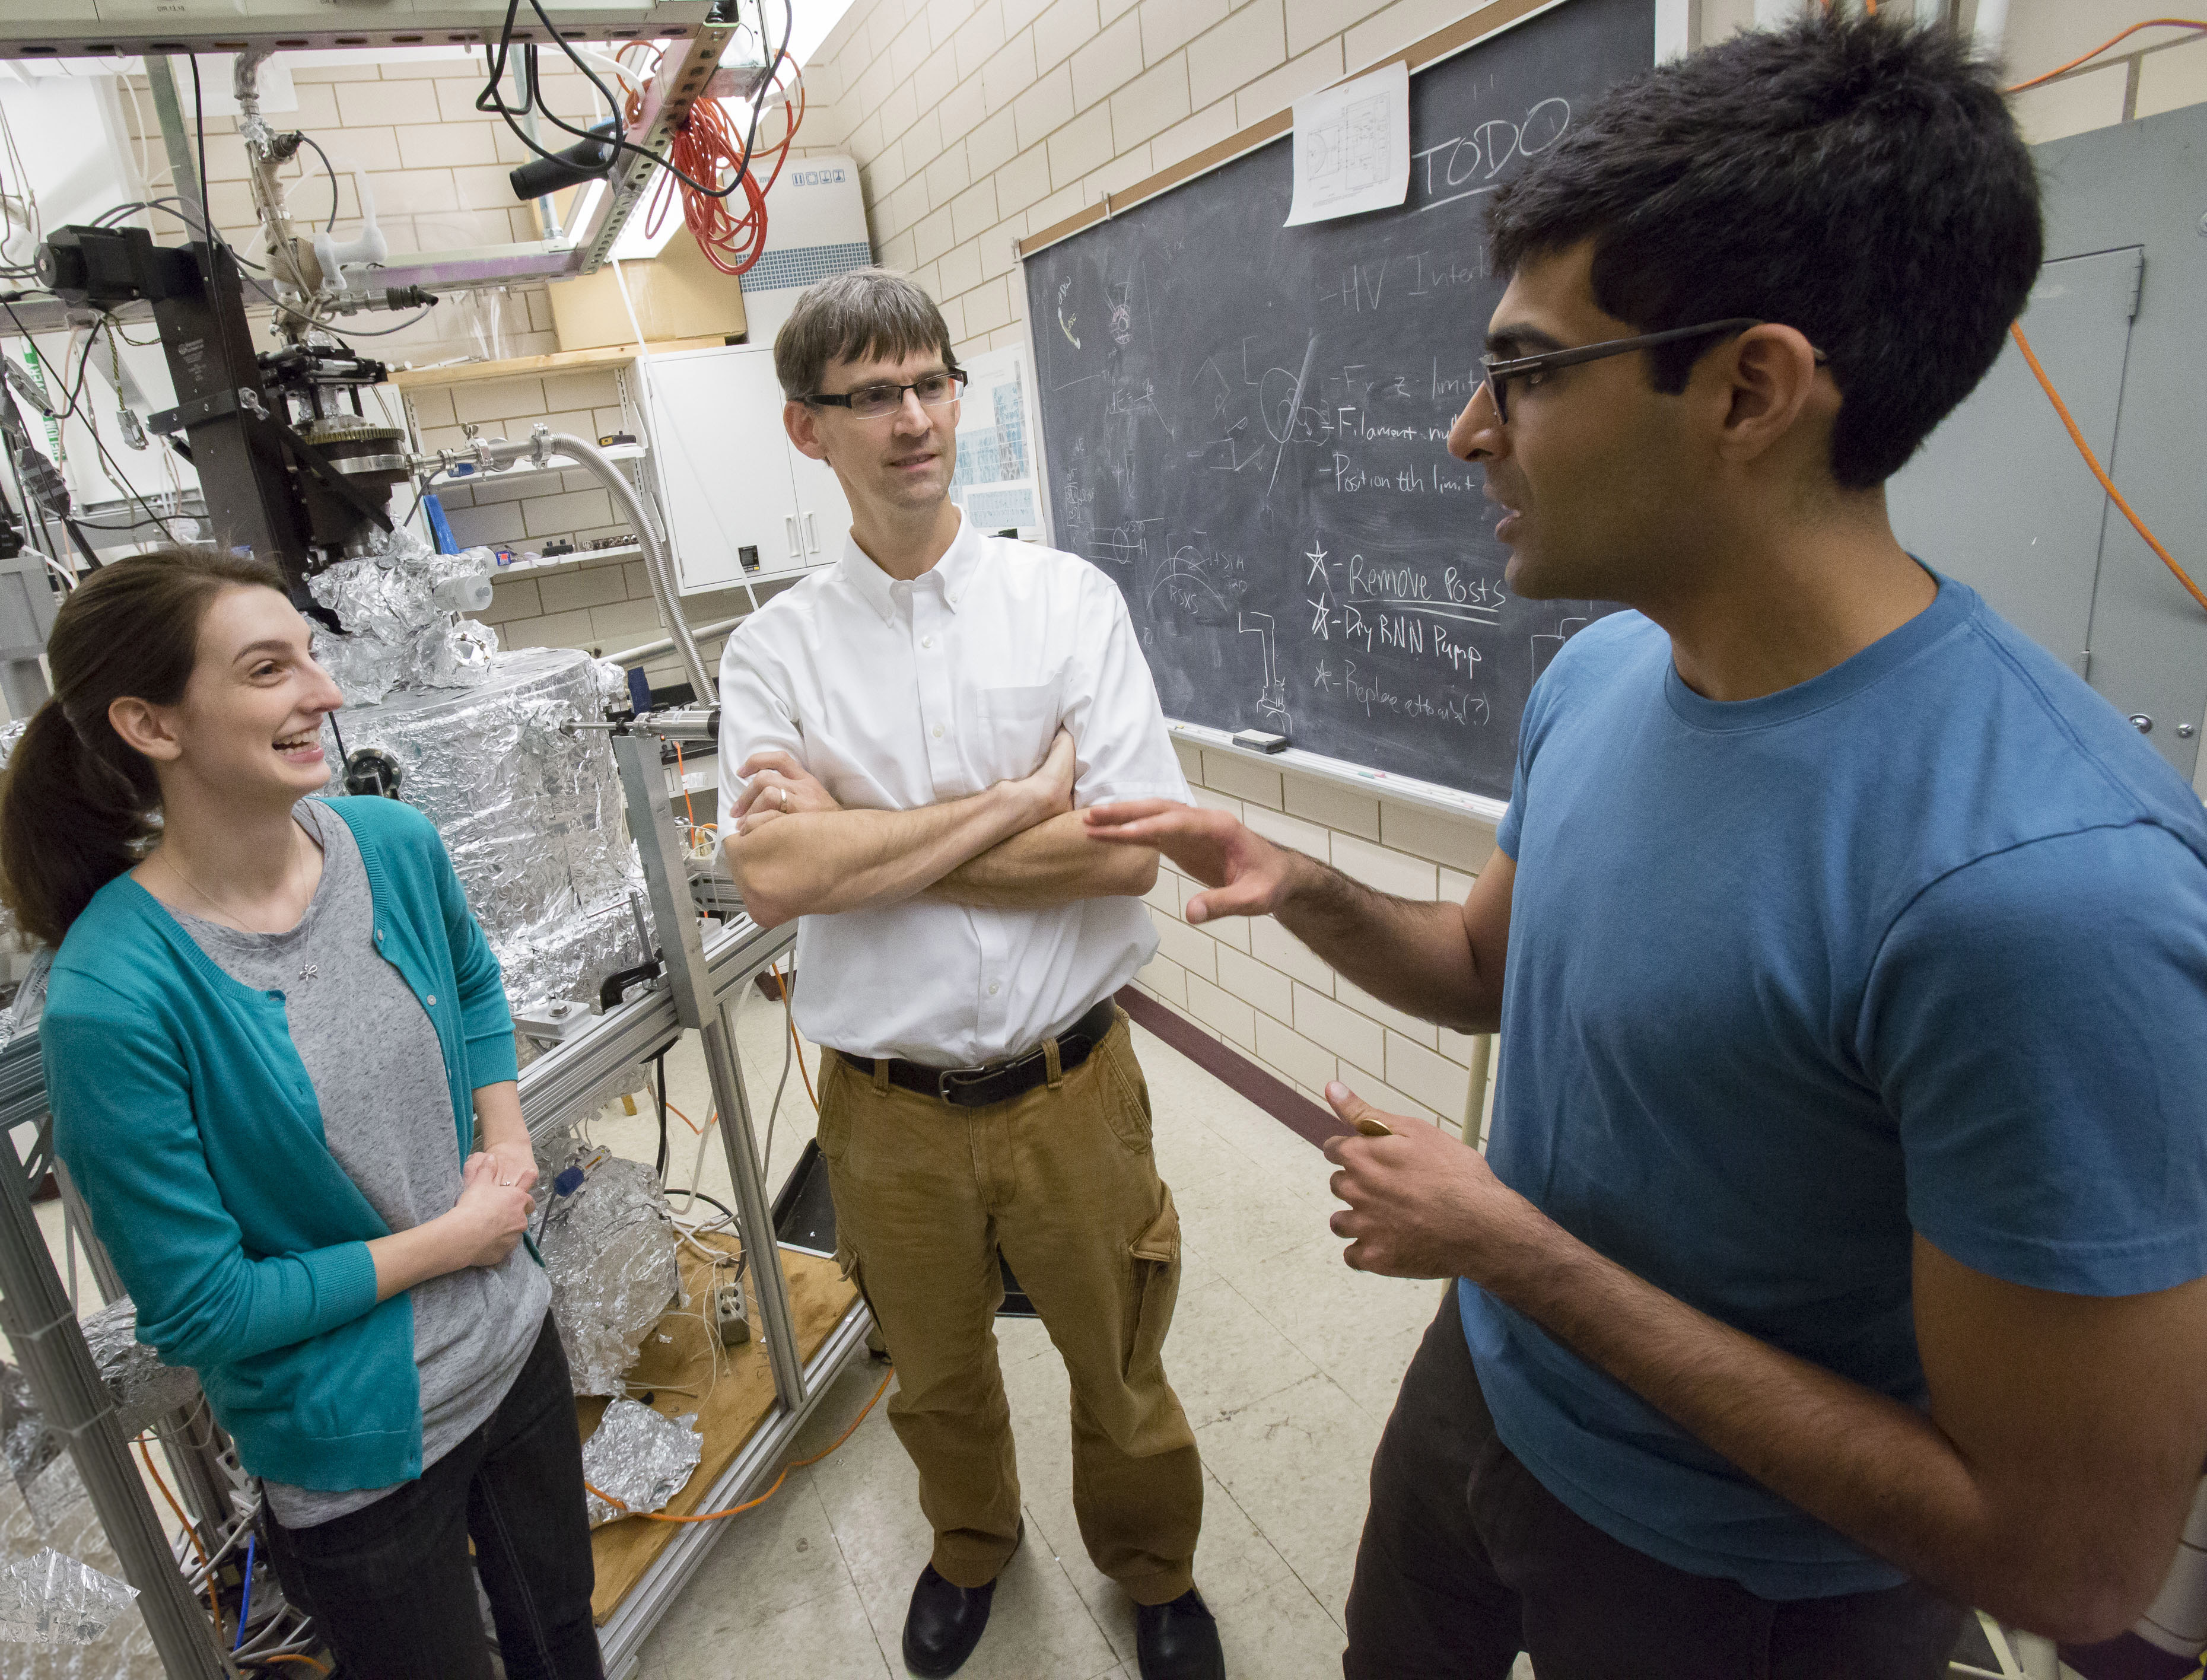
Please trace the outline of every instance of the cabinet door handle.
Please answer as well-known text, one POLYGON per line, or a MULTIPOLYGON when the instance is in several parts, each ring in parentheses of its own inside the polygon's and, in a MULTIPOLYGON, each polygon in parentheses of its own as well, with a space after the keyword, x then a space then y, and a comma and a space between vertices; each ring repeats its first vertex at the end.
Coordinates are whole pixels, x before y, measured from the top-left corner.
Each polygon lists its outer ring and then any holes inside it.
POLYGON ((814 513, 808 510, 804 515, 804 528, 806 532, 808 553, 816 554, 820 553, 814 513))
POLYGON ((797 517, 793 515, 785 517, 786 535, 789 544, 789 557, 792 562, 801 561, 804 555, 799 538, 797 517))

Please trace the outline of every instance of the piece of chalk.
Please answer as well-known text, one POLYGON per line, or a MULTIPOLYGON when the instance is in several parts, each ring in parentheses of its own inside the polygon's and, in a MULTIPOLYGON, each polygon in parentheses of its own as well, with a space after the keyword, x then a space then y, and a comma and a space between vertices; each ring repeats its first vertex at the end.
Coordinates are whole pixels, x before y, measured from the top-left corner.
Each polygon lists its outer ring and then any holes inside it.
POLYGON ((1285 735, 1252 729, 1246 729, 1235 732, 1231 738, 1235 745, 1268 754, 1283 751, 1290 743, 1285 735))

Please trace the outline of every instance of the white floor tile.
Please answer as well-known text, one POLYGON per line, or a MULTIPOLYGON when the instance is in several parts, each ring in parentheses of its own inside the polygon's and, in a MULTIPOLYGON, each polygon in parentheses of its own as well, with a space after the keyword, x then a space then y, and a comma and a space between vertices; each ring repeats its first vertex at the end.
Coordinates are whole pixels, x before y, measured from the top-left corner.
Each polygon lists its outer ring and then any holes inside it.
POLYGON ((1248 1300, 1301 1355, 1313 1362, 1381 1424, 1391 1412, 1403 1375, 1439 1306, 1445 1285, 1442 1282, 1384 1277, 1352 1270, 1341 1259, 1345 1244, 1330 1233, 1272 1259, 1264 1266, 1265 1288, 1249 1292, 1248 1300))
POLYGON ((1198 1431, 1198 1443, 1209 1469, 1292 1569, 1338 1629, 1368 1500, 1368 1470, 1381 1426, 1328 1378, 1319 1373, 1198 1431))

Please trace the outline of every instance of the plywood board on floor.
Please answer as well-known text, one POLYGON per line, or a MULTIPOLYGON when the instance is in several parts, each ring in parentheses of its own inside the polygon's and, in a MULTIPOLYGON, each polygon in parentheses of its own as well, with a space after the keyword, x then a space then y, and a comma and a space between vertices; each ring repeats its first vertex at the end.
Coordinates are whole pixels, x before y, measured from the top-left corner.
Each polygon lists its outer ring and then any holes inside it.
MULTIPOLYGON (((684 1298, 648 1336, 631 1378, 631 1395, 670 1418, 695 1411, 705 1438, 703 1462, 665 1511, 669 1516, 694 1514, 709 1492, 775 1408, 775 1392, 760 1337, 758 1299, 748 1274, 744 1283, 755 1332, 752 1340, 733 1349, 722 1349, 705 1319, 714 1286, 715 1264, 686 1244, 679 1250, 684 1298)), ((631 1516, 594 1530, 594 1617, 602 1626, 684 1526, 631 1516)), ((856 1293, 831 1261, 780 1250, 801 1356, 810 1362, 856 1300, 856 1293)), ((584 1396, 577 1402, 578 1427, 585 1441, 595 1429, 608 1401, 584 1396)), ((701 1241, 733 1261, 738 1245, 732 1236, 708 1235, 701 1241)))

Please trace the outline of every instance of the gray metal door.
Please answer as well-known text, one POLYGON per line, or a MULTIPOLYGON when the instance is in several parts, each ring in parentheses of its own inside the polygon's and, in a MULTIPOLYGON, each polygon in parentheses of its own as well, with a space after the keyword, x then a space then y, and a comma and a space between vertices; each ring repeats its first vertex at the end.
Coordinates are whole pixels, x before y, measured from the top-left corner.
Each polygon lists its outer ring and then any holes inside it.
MULTIPOLYGON (((1887 489, 1893 525, 1902 544, 1933 568, 1973 586, 1995 610, 2084 675, 2105 523, 2113 511, 2012 341, 1977 390, 1941 424, 1887 489)), ((2102 463, 2114 459, 2118 415, 2143 256, 2136 247, 2049 262, 2034 289, 2022 324, 2039 358, 2102 463)))

